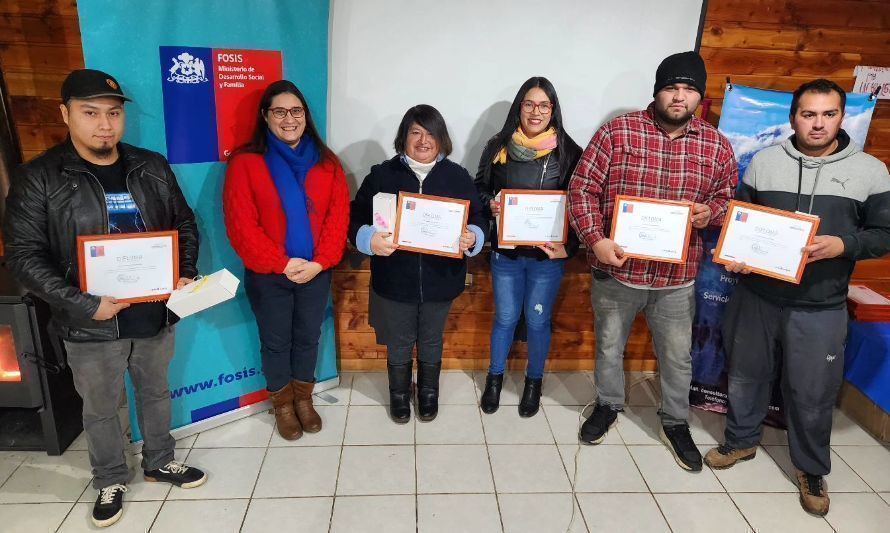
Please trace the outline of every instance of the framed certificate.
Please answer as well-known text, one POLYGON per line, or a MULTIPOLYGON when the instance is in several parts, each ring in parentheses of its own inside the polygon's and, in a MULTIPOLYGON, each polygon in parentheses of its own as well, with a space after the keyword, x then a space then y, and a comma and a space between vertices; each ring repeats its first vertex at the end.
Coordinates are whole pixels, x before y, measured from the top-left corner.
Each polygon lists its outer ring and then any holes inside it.
POLYGON ((615 199, 610 238, 623 248, 625 256, 662 262, 675 263, 684 263, 687 257, 689 241, 692 227, 692 202, 663 200, 617 195, 615 199))
POLYGON ((744 262, 753 272, 799 285, 808 254, 801 250, 810 243, 818 228, 820 220, 817 216, 780 210, 733 200, 728 207, 726 218, 716 247, 713 259, 715 263, 727 265, 732 262, 744 262))
POLYGON ((508 245, 538 245, 548 242, 565 244, 567 237, 568 218, 567 209, 567 196, 565 191, 546 190, 502 189, 500 193, 500 213, 498 221, 498 243, 508 245))
POLYGON ((165 231, 125 234, 77 236, 78 258, 81 291, 95 295, 116 297, 118 301, 132 303, 150 301, 167 300, 174 289, 179 278, 178 231, 165 231))
POLYGON ((459 239, 467 225, 470 201, 437 196, 400 192, 397 205, 394 242, 399 245, 398 249, 462 259, 464 252, 460 250, 459 239))

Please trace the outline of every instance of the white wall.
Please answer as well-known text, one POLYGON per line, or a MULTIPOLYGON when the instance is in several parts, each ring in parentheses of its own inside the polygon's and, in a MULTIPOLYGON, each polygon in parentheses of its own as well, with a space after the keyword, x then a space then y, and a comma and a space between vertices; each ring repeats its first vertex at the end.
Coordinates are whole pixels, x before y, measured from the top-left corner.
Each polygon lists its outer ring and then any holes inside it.
POLYGON ((542 75, 553 81, 560 99, 567 130, 583 148, 599 125, 620 113, 643 108, 650 102, 656 67, 667 54, 694 49, 703 0, 553 0, 532 2, 527 0, 332 0, 330 28, 329 145, 341 158, 356 187, 372 166, 394 155, 392 143, 400 119, 410 106, 422 103, 433 105, 444 115, 455 148, 451 158, 475 174, 484 142, 502 127, 508 108, 520 85, 531 76, 542 75))

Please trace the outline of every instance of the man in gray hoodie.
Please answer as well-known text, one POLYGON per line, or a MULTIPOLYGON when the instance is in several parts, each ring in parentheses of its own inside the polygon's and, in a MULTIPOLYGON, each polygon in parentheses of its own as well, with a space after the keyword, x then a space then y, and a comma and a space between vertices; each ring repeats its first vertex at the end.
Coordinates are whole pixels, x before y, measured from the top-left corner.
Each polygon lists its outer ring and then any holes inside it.
POLYGON ((704 462, 719 470, 754 457, 761 437, 761 425, 768 409, 773 380, 780 374, 791 461, 796 468, 802 508, 815 515, 827 514, 830 500, 822 477, 829 473, 832 412, 842 380, 847 323, 846 297, 848 284, 857 260, 880 257, 890 251, 890 175, 885 164, 856 147, 841 127, 847 94, 836 84, 823 78, 803 84, 793 94, 789 120, 795 134, 780 144, 756 153, 743 178, 736 199, 784 210, 809 213, 821 217, 817 235, 805 250, 809 253, 808 264, 798 285, 754 274, 743 264, 734 263, 726 269, 744 274, 728 305, 723 322, 724 345, 729 365, 728 412, 724 443, 708 452, 704 462))

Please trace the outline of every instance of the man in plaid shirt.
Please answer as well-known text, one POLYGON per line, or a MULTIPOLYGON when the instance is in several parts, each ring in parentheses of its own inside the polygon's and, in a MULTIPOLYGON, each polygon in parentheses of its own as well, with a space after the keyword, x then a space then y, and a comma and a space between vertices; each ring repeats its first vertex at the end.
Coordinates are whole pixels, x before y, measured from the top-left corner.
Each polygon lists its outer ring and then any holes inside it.
POLYGON ((623 353, 631 326, 639 310, 645 312, 659 364, 662 394, 660 435, 682 469, 700 471, 703 460, 691 437, 687 422, 691 376, 691 331, 695 308, 694 280, 702 257, 702 240, 697 231, 692 231, 686 263, 678 264, 627 258, 616 243, 608 238, 615 198, 619 194, 657 199, 692 202, 692 226, 697 230, 721 225, 737 180, 738 170, 729 141, 712 126, 693 115, 705 89, 706 75, 703 59, 693 51, 668 56, 657 69, 653 101, 647 109, 617 117, 600 128, 591 139, 568 185, 570 222, 587 247, 588 261, 592 268, 591 300, 595 315, 596 339, 595 379, 598 396, 595 409, 583 425, 578 438, 591 445, 602 442, 624 404, 623 353))

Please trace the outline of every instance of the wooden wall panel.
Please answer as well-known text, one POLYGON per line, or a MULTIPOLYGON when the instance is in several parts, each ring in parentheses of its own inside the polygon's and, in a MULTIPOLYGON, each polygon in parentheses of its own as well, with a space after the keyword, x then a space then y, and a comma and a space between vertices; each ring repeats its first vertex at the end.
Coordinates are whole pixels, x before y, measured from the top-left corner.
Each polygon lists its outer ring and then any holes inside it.
POLYGON ((883 0, 862 1, 858 0, 709 0, 705 23, 721 22, 738 23, 771 23, 789 27, 803 26, 821 28, 850 28, 884 30, 890 27, 890 3, 883 0))
POLYGON ((59 110, 61 84, 68 72, 83 67, 83 60, 76 2, 57 0, 0 0, 0 64, 7 87, 11 111, 22 152, 22 159, 26 161, 65 138, 66 132, 59 110))
MULTIPOLYGON (((703 30, 701 52, 706 61, 709 77, 705 96, 713 101, 707 119, 715 124, 719 121, 726 77, 730 75, 734 83, 769 89, 789 91, 816 77, 830 78, 847 90, 853 89, 853 70, 856 65, 890 66, 890 2, 854 0, 710 0, 703 30)), ((884 119, 890 116, 890 101, 878 101, 865 149, 890 165, 890 132, 884 119)))
POLYGON ((53 16, 59 16, 78 17, 76 0, 0 0, 0 15, 25 16, 36 16, 40 17, 53 16))

